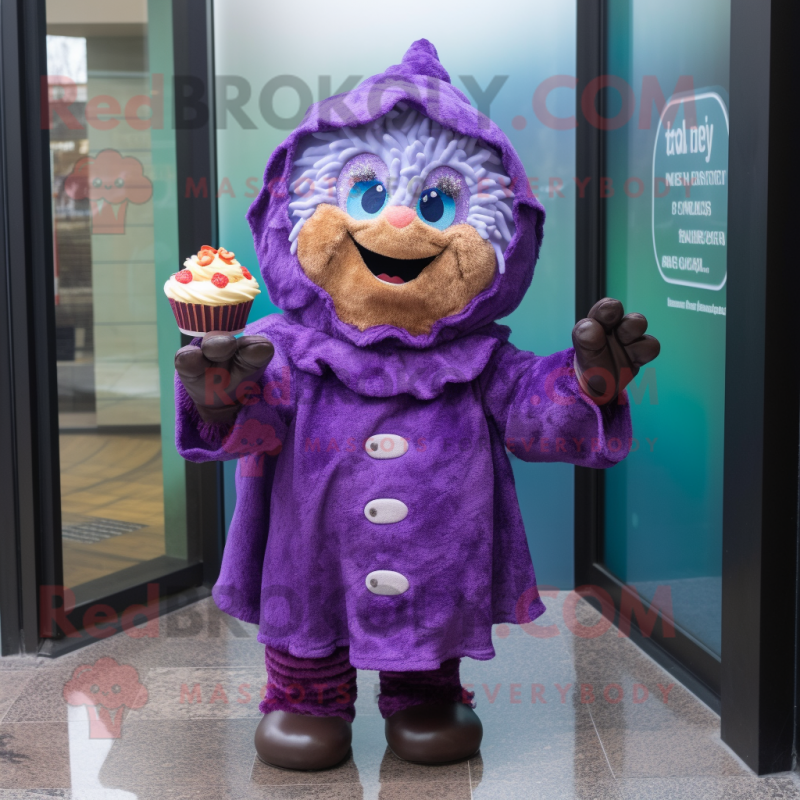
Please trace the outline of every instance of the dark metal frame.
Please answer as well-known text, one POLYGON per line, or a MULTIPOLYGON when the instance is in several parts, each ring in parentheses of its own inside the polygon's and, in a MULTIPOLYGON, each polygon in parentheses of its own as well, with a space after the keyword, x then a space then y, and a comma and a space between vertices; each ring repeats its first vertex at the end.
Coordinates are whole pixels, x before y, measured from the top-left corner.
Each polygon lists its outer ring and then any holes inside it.
MULTIPOLYGON (((577 93, 576 172, 581 179, 591 178, 587 186, 598 186, 605 173, 605 145, 603 131, 589 123, 582 112, 580 99, 584 87, 597 77, 606 74, 607 16, 607 0, 577 0, 577 93)), ((634 592, 602 565, 604 513, 604 475, 602 471, 575 467, 575 585, 593 585, 607 591, 619 611, 624 593, 634 592)), ((720 660, 691 635, 675 625, 674 636, 664 637, 661 624, 657 624, 649 636, 644 636, 633 618, 630 626, 633 640, 654 659, 677 677, 713 708, 719 709, 720 660)), ((585 197, 576 200, 576 319, 583 318, 591 306, 605 294, 605 208, 599 192, 586 190, 585 197)), ((642 598, 644 610, 649 610, 649 604, 642 598)))
MULTIPOLYGON (((95 640, 87 635, 61 638, 63 632, 53 623, 40 631, 39 587, 63 586, 61 537, 54 297, 48 130, 42 76, 47 75, 45 43, 46 21, 45 0, 3 0, 0 9, 0 270, 0 433, 0 507, 8 511, 0 528, 0 654, 31 653, 54 656, 95 640)), ((79 602, 65 617, 79 629, 87 610, 100 602, 119 615, 131 605, 146 603, 148 584, 157 583, 161 609, 205 596, 219 574, 223 543, 222 471, 219 464, 187 465, 187 523, 190 539, 189 563, 164 557, 128 570, 134 586, 88 602, 79 602)), ((179 191, 179 251, 195 251, 198 242, 216 240, 215 157, 215 117, 213 103, 212 0, 177 0, 173 3, 175 74, 201 82, 210 114, 200 125, 176 125, 177 173, 180 188, 189 176, 207 176, 208 198, 187 198, 179 191)))
MULTIPOLYGON (((216 117, 214 101, 213 10, 211 0, 173 0, 173 40, 175 67, 175 96, 191 86, 197 87, 199 97, 207 106, 206 118, 188 115, 176 119, 176 138, 178 197, 179 246, 181 253, 193 253, 204 243, 215 243, 217 238, 216 163, 216 117), (189 179, 199 182, 204 177, 208 187, 206 196, 190 194, 185 188, 189 179)), ((187 503, 187 529, 197 532, 204 566, 204 583, 212 586, 219 574, 224 541, 223 466, 221 462, 194 463, 186 462, 187 503)), ((184 345, 192 340, 184 335, 184 345)))
POLYGON ((800 331, 796 321, 800 279, 794 263, 800 205, 786 166, 795 162, 796 135, 789 110, 797 88, 796 33, 800 17, 796 3, 732 1, 731 26, 728 289, 723 527, 724 533, 722 627, 723 670, 721 688, 722 738, 758 774, 792 769, 795 744, 798 506, 798 446, 800 442, 800 380, 795 359, 800 349, 800 331))
MULTIPOLYGON (((580 98, 585 87, 594 79, 605 73, 606 17, 604 0, 578 0, 576 66, 578 82, 576 86, 576 116, 578 123, 576 131, 576 174, 580 180, 590 179, 583 197, 576 198, 576 321, 585 317, 590 308, 605 295, 605 207, 598 192, 587 188, 598 186, 600 178, 605 174, 605 157, 602 132, 588 121, 581 110, 580 98)), ((577 586, 593 583, 590 566, 598 560, 603 512, 604 483, 603 472, 581 467, 575 467, 575 580, 577 586)))
POLYGON ((54 291, 49 170, 49 133, 42 123, 41 76, 47 74, 44 42, 45 0, 11 0, 0 4, 0 93, 2 150, 0 186, 2 230, 3 321, 3 388, 1 416, 8 447, 2 447, 3 508, 11 510, 2 524, 2 557, 0 563, 2 630, 2 653, 37 651, 37 588, 40 583, 58 584, 61 578, 60 516, 57 407, 50 389, 55 383, 55 355, 51 352, 55 337, 54 291))

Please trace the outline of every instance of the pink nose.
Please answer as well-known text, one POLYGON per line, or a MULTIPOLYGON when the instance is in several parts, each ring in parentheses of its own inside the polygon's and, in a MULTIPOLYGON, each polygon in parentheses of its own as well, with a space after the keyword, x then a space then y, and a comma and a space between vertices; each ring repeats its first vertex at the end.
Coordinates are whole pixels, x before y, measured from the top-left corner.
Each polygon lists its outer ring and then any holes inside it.
POLYGON ((414 210, 406 206, 389 206, 383 214, 394 227, 402 228, 411 223, 415 216, 414 210))

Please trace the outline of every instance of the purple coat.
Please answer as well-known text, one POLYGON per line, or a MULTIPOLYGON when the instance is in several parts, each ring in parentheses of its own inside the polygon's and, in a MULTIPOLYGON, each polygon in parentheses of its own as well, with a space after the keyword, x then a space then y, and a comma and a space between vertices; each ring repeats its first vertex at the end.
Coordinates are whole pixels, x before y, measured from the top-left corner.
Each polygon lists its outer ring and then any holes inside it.
POLYGON ((264 187, 248 213, 264 280, 273 301, 286 312, 256 321, 245 332, 268 336, 277 352, 232 430, 203 424, 182 385, 176 378, 177 446, 183 457, 195 461, 237 459, 237 503, 214 596, 221 610, 259 626, 259 641, 301 657, 320 657, 349 644, 351 662, 360 669, 431 670, 452 657, 492 658, 491 625, 500 622, 526 622, 542 612, 506 448, 525 461, 561 461, 604 469, 625 458, 632 438, 626 397, 605 413, 581 393, 572 370, 572 349, 542 358, 508 344, 509 329, 493 323, 516 308, 531 280, 542 237, 543 209, 529 190, 522 165, 502 131, 475 110, 451 83, 429 42, 414 43, 400 65, 367 80, 349 94, 312 106, 298 129, 274 153, 266 168, 264 187), (289 247, 288 179, 298 139, 313 131, 366 123, 389 111, 401 99, 462 134, 479 137, 501 153, 504 168, 516 186, 513 208, 515 233, 505 252, 506 270, 459 314, 439 321, 428 336, 414 336, 399 328, 380 326, 361 332, 337 319, 330 297, 307 278, 289 247), (392 448, 390 434, 408 441, 407 450, 394 458, 379 457, 392 448), (379 593, 399 581, 409 588, 399 594, 379 593))

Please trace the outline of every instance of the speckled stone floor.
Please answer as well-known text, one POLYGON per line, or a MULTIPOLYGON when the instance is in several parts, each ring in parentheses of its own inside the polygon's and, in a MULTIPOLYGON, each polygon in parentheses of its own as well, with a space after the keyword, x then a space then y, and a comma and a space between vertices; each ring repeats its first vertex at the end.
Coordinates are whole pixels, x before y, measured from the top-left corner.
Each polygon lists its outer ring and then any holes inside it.
POLYGON ((591 606, 565 592, 547 600, 548 611, 537 627, 551 626, 547 639, 517 627, 496 626, 496 658, 489 662, 464 661, 461 678, 474 689, 485 733, 481 753, 467 763, 434 768, 402 763, 387 750, 375 699, 376 673, 361 672, 352 757, 337 769, 316 773, 296 773, 269 768, 256 760, 251 740, 258 720, 259 691, 266 680, 254 627, 227 618, 207 599, 160 619, 157 636, 134 638, 122 633, 55 660, 12 658, 0 659, 0 800, 44 798, 75 800, 244 800, 250 798, 424 800, 511 798, 558 800, 748 800, 800 798, 800 782, 793 773, 757 779, 720 740, 718 717, 613 628, 595 639, 572 635, 564 618, 590 625, 600 618, 591 606), (90 687, 92 666, 106 656, 121 665, 117 680, 124 707, 122 714, 84 703, 66 688, 73 677, 90 687))

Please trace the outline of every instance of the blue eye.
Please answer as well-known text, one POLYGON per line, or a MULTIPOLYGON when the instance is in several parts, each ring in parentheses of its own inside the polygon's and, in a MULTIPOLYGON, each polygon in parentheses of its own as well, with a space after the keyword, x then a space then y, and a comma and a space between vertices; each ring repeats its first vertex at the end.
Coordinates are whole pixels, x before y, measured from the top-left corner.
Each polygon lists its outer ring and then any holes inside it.
POLYGON ((456 209, 456 204, 454 199, 437 188, 433 187, 423 191, 418 202, 417 213, 423 221, 442 231, 451 225, 455 219, 456 209))
POLYGON ((347 210, 351 217, 361 220, 375 217, 382 209, 386 203, 387 193, 383 184, 375 180, 368 181, 357 181, 351 188, 347 198, 347 210))

